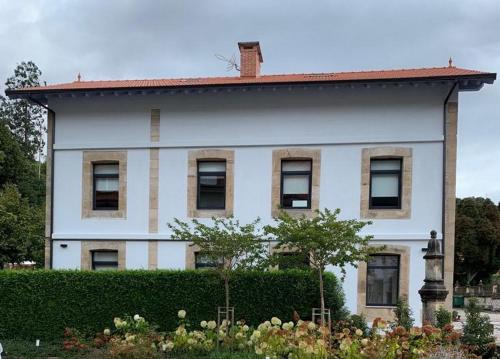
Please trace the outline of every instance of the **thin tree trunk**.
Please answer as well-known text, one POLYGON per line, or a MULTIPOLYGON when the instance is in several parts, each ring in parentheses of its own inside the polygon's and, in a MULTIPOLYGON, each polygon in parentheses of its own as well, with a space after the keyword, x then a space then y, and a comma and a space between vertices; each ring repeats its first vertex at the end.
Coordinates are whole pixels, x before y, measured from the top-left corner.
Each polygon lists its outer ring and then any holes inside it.
POLYGON ((324 288, 322 268, 320 266, 318 269, 319 277, 320 295, 320 299, 321 319, 321 325, 324 326, 325 324, 325 319, 324 314, 325 310, 324 293, 324 288))
POLYGON ((226 324, 229 326, 229 303, 229 279, 228 275, 225 275, 224 277, 225 295, 226 316, 226 324))

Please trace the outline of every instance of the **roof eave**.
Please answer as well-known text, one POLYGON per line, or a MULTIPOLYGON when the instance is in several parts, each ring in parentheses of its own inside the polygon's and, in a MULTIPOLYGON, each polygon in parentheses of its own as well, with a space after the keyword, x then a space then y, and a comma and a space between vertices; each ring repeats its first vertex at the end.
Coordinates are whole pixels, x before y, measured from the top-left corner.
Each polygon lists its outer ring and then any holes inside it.
POLYGON ((10 90, 6 90, 5 93, 10 99, 24 99, 31 100, 35 99, 40 102, 47 103, 48 97, 77 97, 88 96, 97 94, 101 96, 108 95, 116 95, 124 93, 130 94, 162 93, 171 91, 188 92, 206 89, 251 88, 286 87, 348 85, 395 84, 430 84, 451 82, 458 83, 458 87, 460 91, 477 91, 481 89, 484 84, 492 84, 496 79, 496 73, 484 73, 482 74, 477 74, 454 76, 419 77, 409 78, 367 79, 343 80, 298 81, 280 82, 257 82, 253 83, 203 84, 182 85, 168 86, 134 87, 99 88, 77 89, 35 89, 31 91, 28 89, 10 90))

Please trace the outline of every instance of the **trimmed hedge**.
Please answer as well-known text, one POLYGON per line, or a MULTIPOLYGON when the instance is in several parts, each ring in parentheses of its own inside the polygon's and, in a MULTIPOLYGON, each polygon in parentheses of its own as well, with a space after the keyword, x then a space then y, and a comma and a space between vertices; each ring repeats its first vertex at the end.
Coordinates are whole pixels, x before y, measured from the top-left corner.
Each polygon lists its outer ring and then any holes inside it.
MULTIPOLYGON (((75 328, 85 335, 92 335, 106 327, 112 327, 112 319, 118 316, 139 314, 163 330, 172 330, 177 324, 177 310, 185 309, 192 324, 197 326, 201 320, 216 320, 217 306, 224 304, 224 293, 221 279, 216 273, 209 271, 120 271, 113 272, 71 271, 41 271, 0 271, 0 338, 53 339, 61 337, 65 327, 75 328)), ((317 275, 304 271, 291 270, 271 272, 242 272, 235 274, 230 284, 231 303, 235 308, 235 319, 245 319, 251 326, 275 316, 291 321, 294 309, 305 319, 310 317, 311 307, 319 307, 319 295, 317 275)), ((332 308, 332 314, 337 320, 345 315, 344 298, 341 287, 333 274, 327 273, 325 277, 326 306, 332 308)))

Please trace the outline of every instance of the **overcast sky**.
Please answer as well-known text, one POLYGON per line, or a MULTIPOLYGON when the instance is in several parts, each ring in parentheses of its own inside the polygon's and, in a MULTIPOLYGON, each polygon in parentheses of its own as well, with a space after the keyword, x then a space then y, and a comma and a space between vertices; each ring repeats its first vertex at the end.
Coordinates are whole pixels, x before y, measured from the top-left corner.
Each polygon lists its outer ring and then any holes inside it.
MULTIPOLYGON (((222 0, 171 0, 167 1, 97 0, 73 1, 68 0, 22 1, 0 0, 0 90, 18 62, 32 60, 39 66, 47 83, 71 82, 80 71, 84 80, 189 77, 227 75, 224 64, 215 58, 213 54, 238 55, 237 41, 260 40, 264 59, 262 73, 327 72, 358 70, 446 66, 451 55, 455 66, 498 73, 500 66, 500 1, 433 0, 395 1, 372 0, 354 1, 313 0, 291 1, 254 0, 250 1, 222 0)), ((480 92, 460 93, 457 196, 487 196, 498 202, 500 198, 500 83, 485 86, 480 92)))

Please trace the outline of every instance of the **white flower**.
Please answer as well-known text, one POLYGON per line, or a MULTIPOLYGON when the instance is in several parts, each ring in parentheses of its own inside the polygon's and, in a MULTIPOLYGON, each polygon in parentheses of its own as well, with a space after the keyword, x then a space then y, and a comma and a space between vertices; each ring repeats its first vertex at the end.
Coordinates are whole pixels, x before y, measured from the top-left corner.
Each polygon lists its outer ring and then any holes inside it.
POLYGON ((103 333, 105 336, 109 336, 111 333, 109 328, 105 328, 107 329, 104 329, 103 333))
POLYGON ((237 332, 239 333, 236 333, 235 337, 238 339, 240 339, 244 337, 244 334, 241 332, 237 332))
POLYGON ((243 331, 246 332, 249 330, 249 326, 248 325, 244 325, 242 328, 243 331))
POLYGON ((135 314, 137 315, 134 315, 133 319, 136 321, 139 321, 141 318, 139 314, 135 314))
POLYGON ((270 321, 266 321, 262 324, 266 327, 271 327, 271 322, 270 321))
POLYGON ((196 340, 191 338, 189 338, 187 342, 189 346, 190 345, 194 345, 196 342, 196 340))
POLYGON ((251 338, 254 341, 256 341, 256 339, 260 338, 261 334, 262 333, 258 330, 256 330, 252 333, 251 338))
POLYGON ((292 328, 290 326, 289 323, 283 323, 282 327, 284 330, 288 330, 292 328))
POLYGON ((162 350, 165 351, 171 351, 174 347, 174 343, 170 341, 167 341, 169 342, 163 344, 162 346, 162 350))
POLYGON ((355 333, 357 336, 361 336, 363 335, 363 331, 360 329, 356 329, 355 333))
POLYGON ((206 328, 208 324, 207 321, 201 321, 200 325, 202 328, 206 328))
POLYGON ((217 326, 216 322, 214 321, 210 321, 207 323, 207 327, 212 330, 216 328, 217 326))
POLYGON ((128 335, 130 336, 126 336, 126 340, 127 342, 131 342, 131 341, 135 340, 135 335, 128 335))
POLYGON ((178 316, 180 319, 184 319, 186 316, 186 311, 184 310, 179 310, 178 312, 178 316))
POLYGON ((271 322, 272 324, 277 326, 281 326, 281 322, 282 323, 280 319, 276 317, 273 317, 271 320, 271 322))
POLYGON ((314 322, 309 322, 308 324, 308 328, 309 330, 313 330, 317 327, 316 326, 314 322))
POLYGON ((255 353, 258 355, 262 355, 263 353, 263 352, 260 348, 256 347, 255 349, 255 353))

